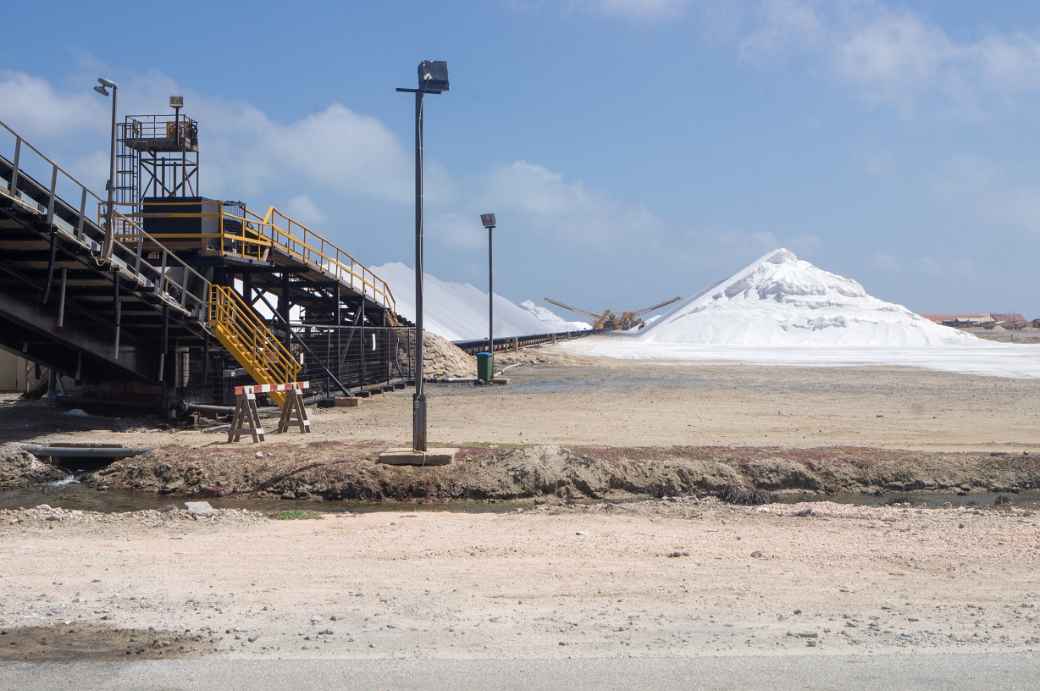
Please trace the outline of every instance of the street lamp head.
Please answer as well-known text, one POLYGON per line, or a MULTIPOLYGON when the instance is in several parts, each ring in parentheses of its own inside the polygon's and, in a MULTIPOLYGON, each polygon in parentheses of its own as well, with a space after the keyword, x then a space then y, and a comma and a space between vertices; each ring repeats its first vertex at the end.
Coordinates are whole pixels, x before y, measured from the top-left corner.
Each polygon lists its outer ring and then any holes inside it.
POLYGON ((97 80, 100 86, 110 88, 117 88, 117 84, 112 81, 102 77, 99 77, 97 80))
POLYGON ((496 227, 496 217, 494 213, 485 213, 480 215, 482 225, 487 229, 491 229, 496 227))
POLYGON ((109 93, 106 87, 102 85, 96 85, 93 90, 104 96, 109 96, 109 93))
POLYGON ((423 91, 429 93, 441 93, 449 90, 448 70, 446 61, 437 61, 423 60, 418 67, 418 74, 419 88, 423 91))

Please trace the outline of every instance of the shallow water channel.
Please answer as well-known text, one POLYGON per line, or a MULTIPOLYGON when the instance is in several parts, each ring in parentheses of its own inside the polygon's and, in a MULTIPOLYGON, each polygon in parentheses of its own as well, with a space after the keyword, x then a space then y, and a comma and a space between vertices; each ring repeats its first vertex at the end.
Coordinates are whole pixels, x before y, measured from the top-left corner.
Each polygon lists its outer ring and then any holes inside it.
MULTIPOLYGON (((269 513, 296 510, 324 512, 423 511, 444 511, 478 513, 503 513, 532 507, 534 500, 465 500, 446 502, 401 502, 395 501, 373 502, 355 501, 289 500, 267 496, 243 495, 220 497, 186 497, 125 490, 97 490, 78 481, 74 474, 64 480, 40 486, 0 492, 0 509, 31 508, 42 504, 72 510, 115 512, 162 509, 173 506, 183 508, 183 501, 206 501, 216 508, 237 508, 269 513)), ((992 507, 1000 504, 1040 509, 1040 491, 1029 491, 1011 494, 975 493, 960 495, 953 493, 919 491, 907 493, 822 495, 794 493, 775 494, 773 498, 774 503, 829 501, 845 504, 868 506, 908 505, 926 508, 961 507, 992 507)), ((586 500, 582 503, 595 503, 597 500, 586 500)))

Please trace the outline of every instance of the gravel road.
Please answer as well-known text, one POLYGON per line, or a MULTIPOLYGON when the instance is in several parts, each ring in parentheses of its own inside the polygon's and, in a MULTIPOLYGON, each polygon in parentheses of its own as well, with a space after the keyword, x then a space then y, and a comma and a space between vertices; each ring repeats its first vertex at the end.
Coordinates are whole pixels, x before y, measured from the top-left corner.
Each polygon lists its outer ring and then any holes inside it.
POLYGON ((868 508, 825 503, 736 507, 690 500, 556 507, 504 514, 389 512, 324 516, 315 520, 273 521, 237 512, 201 519, 156 519, 157 512, 127 513, 99 520, 96 514, 40 511, 4 512, 0 525, 0 661, 197 657, 554 659, 614 656, 695 657, 707 655, 937 653, 1016 653, 1040 650, 1039 513, 1023 510, 868 508))

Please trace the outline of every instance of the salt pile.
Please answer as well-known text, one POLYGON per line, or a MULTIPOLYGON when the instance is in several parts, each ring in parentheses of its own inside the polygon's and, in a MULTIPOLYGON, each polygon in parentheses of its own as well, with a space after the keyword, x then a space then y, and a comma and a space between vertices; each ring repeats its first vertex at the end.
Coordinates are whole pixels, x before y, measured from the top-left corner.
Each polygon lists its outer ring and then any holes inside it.
MULTIPOLYGON (((488 331, 488 295, 471 284, 444 281, 426 272, 424 276, 424 328, 450 341, 471 340, 486 338, 488 331)), ((495 336, 500 337, 520 336, 588 329, 589 325, 582 322, 568 322, 546 309, 528 301, 518 305, 496 293, 494 302, 495 336)), ((395 262, 370 268, 374 273, 388 282, 395 298, 398 313, 413 322, 415 317, 414 296, 415 292, 414 269, 402 263, 395 262)))
POLYGON ((822 270, 785 249, 778 249, 691 299, 638 332, 586 337, 556 347, 579 354, 616 358, 676 361, 733 361, 775 365, 814 366, 885 365, 909 366, 1001 377, 1040 377, 1040 350, 1037 346, 994 343, 932 322, 902 306, 871 297, 857 281, 822 270))
POLYGON ((766 255, 729 278, 690 300, 642 331, 639 337, 643 342, 770 347, 824 346, 905 347, 960 345, 977 342, 976 336, 932 322, 900 305, 886 302, 869 295, 858 282, 823 270, 783 248, 766 255))

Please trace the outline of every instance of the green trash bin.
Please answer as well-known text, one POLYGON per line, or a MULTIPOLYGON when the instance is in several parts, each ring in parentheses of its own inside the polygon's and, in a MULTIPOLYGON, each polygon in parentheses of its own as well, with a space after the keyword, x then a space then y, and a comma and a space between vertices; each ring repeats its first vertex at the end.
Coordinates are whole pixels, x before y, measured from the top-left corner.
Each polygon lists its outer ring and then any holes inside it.
POLYGON ((486 352, 479 352, 477 355, 477 376, 480 381, 488 383, 493 379, 493 357, 492 353, 486 352))

